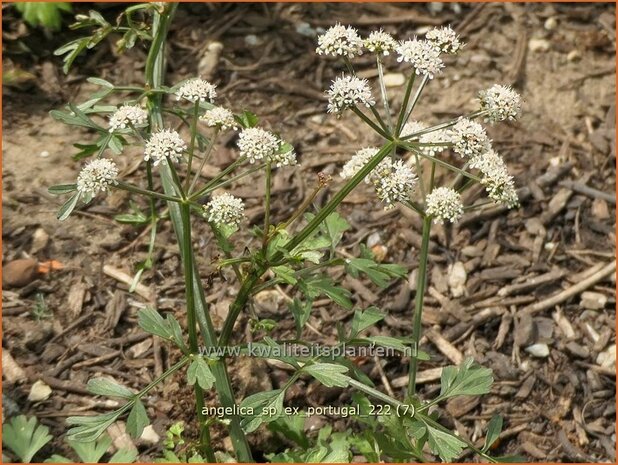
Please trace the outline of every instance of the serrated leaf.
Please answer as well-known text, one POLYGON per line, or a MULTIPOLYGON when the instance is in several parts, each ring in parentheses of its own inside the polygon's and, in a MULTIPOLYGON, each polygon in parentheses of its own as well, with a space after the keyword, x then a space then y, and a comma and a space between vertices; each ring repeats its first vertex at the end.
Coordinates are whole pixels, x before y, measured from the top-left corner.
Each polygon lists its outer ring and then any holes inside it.
POLYGON ((330 241, 331 250, 334 250, 341 240, 344 232, 348 230, 350 225, 342 216, 335 212, 328 215, 323 224, 323 227, 326 234, 329 237, 330 241))
POLYGON ((381 312, 375 307, 370 307, 363 311, 361 310, 356 310, 352 322, 351 334, 350 338, 352 339, 356 337, 359 333, 373 325, 384 318, 385 314, 381 312))
POLYGON ((98 463, 103 456, 112 444, 112 438, 106 434, 94 441, 83 441, 67 440, 67 441, 83 463, 98 463))
POLYGON ((293 316, 295 321, 296 331, 297 337, 300 338, 302 331, 310 316, 312 307, 312 301, 303 302, 296 298, 289 304, 289 308, 293 316))
POLYGON ((110 413, 95 416, 69 417, 66 420, 67 424, 75 426, 67 432, 67 439, 84 442, 95 441, 99 436, 105 432, 107 428, 117 420, 121 413, 122 412, 118 410, 110 413))
POLYGON ((127 399, 131 399, 134 395, 132 391, 110 379, 103 377, 99 377, 97 378, 91 378, 87 384, 87 388, 90 393, 110 397, 118 397, 127 399))
POLYGON ((156 335, 164 339, 172 340, 172 335, 167 324, 161 315, 152 307, 146 307, 138 312, 138 325, 145 331, 151 334, 156 335))
POLYGON ((491 419, 487 427, 487 433, 484 445, 482 449, 483 451, 487 451, 494 443, 498 438, 501 432, 503 424, 503 420, 501 416, 497 414, 494 414, 491 419))
POLYGON ((215 377, 212 373, 208 364, 203 358, 198 356, 193 359, 187 371, 187 380, 190 385, 194 385, 197 382, 200 387, 205 390, 211 389, 215 381, 215 377))
POLYGON ((16 454, 24 463, 30 463, 35 454, 49 442, 53 438, 49 433, 49 427, 38 424, 38 420, 34 417, 27 418, 25 415, 20 415, 10 419, 8 423, 3 424, 2 439, 3 444, 16 454))
POLYGON ((309 448, 309 441, 304 429, 305 423, 305 417, 302 415, 290 415, 288 416, 283 416, 268 424, 268 428, 272 431, 282 434, 283 436, 299 445, 301 448, 309 448))
POLYGON ((360 272, 361 273, 365 274, 373 283, 382 288, 385 288, 393 278, 401 278, 405 276, 407 272, 405 268, 399 265, 393 264, 382 264, 376 263, 373 259, 363 258, 353 258, 346 261, 346 269, 353 277, 358 277, 360 272))
POLYGON ((248 111, 244 111, 241 115, 235 116, 235 119, 245 128, 250 128, 256 126, 258 123, 258 117, 253 113, 248 111))
POLYGON ((57 454, 53 454, 53 455, 46 459, 45 459, 43 463, 74 463, 73 460, 57 454))
POLYGON ((408 347, 399 339, 393 337, 387 336, 371 336, 366 339, 374 343, 379 346, 390 348, 394 349, 401 352, 404 352, 408 350, 408 347))
POLYGON ((348 368, 340 365, 328 363, 317 363, 315 364, 303 367, 303 371, 309 374, 325 386, 330 387, 347 387, 351 378, 344 374, 348 372, 348 368))
POLYGON ((437 429, 427 424, 428 442, 431 451, 440 457, 443 462, 453 462, 456 457, 458 457, 466 446, 465 442, 455 436, 437 429))
POLYGON ((280 266, 270 267, 277 277, 281 279, 285 282, 292 285, 296 284, 298 280, 296 278, 294 274, 294 270, 287 266, 282 265, 280 266))
POLYGON ((474 362, 473 358, 467 358, 461 363, 459 367, 454 366, 450 366, 443 368, 441 378, 441 387, 440 398, 444 399, 456 396, 465 395, 479 395, 489 393, 493 381, 492 370, 482 367, 474 362))
POLYGON ((285 391, 278 389, 272 391, 262 392, 252 395, 244 399, 241 403, 241 408, 253 409, 253 415, 245 417, 240 423, 245 432, 249 433, 256 430, 262 423, 268 423, 273 421, 282 416, 285 391))
POLYGON ((127 419, 126 426, 126 430, 133 439, 137 439, 142 435, 143 429, 151 423, 149 419, 145 408, 143 404, 140 399, 136 399, 127 419))
POLYGON ((347 309, 352 308, 352 303, 350 299, 351 293, 347 289, 336 287, 331 279, 325 276, 313 276, 299 282, 299 285, 302 291, 306 294, 308 298, 313 299, 323 294, 331 298, 334 302, 347 309))
POLYGON ((99 146, 95 144, 81 144, 75 143, 77 144, 73 144, 74 147, 80 150, 80 151, 72 156, 73 161, 79 161, 92 155, 98 152, 99 146))
POLYGON ((48 192, 51 194, 56 195, 60 195, 65 194, 76 191, 78 185, 74 184, 63 184, 61 185, 55 185, 48 188, 48 192))

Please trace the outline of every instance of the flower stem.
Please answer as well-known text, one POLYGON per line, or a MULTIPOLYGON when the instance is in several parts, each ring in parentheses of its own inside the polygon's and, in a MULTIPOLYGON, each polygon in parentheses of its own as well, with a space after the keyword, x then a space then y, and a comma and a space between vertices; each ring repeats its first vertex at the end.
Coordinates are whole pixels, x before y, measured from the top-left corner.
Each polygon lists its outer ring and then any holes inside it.
POLYGON ((358 116, 367 124, 379 134, 383 137, 388 140, 392 139, 390 135, 386 133, 383 129, 376 124, 361 111, 358 107, 354 106, 355 107, 351 107, 354 113, 358 116))
POLYGON ((395 131, 395 135, 399 136, 403 127, 404 123, 404 118, 413 86, 415 81, 415 77, 416 77, 415 73, 412 73, 409 78, 401 108, 399 114, 397 125, 395 131))
POLYGON ((418 88, 410 104, 409 109, 404 110, 406 111, 403 123, 405 125, 413 111, 416 105, 425 86, 429 80, 429 76, 425 75, 418 88))
POLYGON ((380 52, 376 57, 376 61, 377 65, 381 96, 385 112, 385 117, 387 128, 392 133, 392 119, 391 115, 390 110, 384 77, 384 73, 382 60, 380 52))
POLYGON ((270 230, 270 219, 271 197, 271 184, 272 170, 271 163, 267 162, 266 166, 265 187, 265 208, 264 219, 263 246, 263 250, 266 250, 268 243, 269 234, 270 230))
POLYGON ((417 279, 415 301, 415 309, 414 313, 412 335, 413 353, 410 360, 408 390, 408 397, 412 397, 416 392, 416 381, 418 365, 418 347, 421 335, 422 327, 422 315, 427 278, 427 268, 429 247, 429 243, 432 220, 430 216, 425 216, 423 220, 422 243, 419 258, 419 265, 417 279))
POLYGON ((198 169, 195 174, 193 180, 190 185, 187 191, 187 196, 190 197, 193 190, 197 182, 201 175, 202 170, 206 163, 209 159, 218 136, 219 132, 219 128, 216 128, 213 137, 211 138, 210 143, 207 150, 202 159, 198 169))
POLYGON ((192 163, 194 155, 196 138, 197 134, 197 125, 199 109, 199 100, 195 102, 192 116, 190 129, 191 133, 191 138, 188 153, 188 160, 187 173, 185 181, 185 192, 189 192, 191 173, 192 163))
POLYGON ((162 200, 173 202, 182 202, 182 199, 175 197, 144 189, 126 183, 121 181, 117 181, 116 187, 122 190, 147 196, 152 199, 156 198, 162 200))

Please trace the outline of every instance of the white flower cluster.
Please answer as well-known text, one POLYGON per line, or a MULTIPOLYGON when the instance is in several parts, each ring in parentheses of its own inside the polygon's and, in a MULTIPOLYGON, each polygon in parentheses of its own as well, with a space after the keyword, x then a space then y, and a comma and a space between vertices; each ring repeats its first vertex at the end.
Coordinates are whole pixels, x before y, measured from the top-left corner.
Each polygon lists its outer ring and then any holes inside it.
POLYGON ((204 115, 200 116, 200 120, 204 121, 209 127, 218 127, 224 130, 231 129, 238 130, 238 124, 235 119, 233 113, 229 110, 225 108, 221 107, 215 107, 211 109, 206 111, 204 115))
MULTIPOLYGON (((410 136, 426 129, 426 125, 424 123, 416 121, 410 121, 405 124, 401 130, 400 137, 404 138, 410 136)), ((416 136, 408 140, 412 140, 419 139, 420 136, 416 136)))
POLYGON ((424 144, 435 144, 431 145, 421 146, 420 149, 423 153, 433 157, 436 155, 449 148, 451 140, 450 133, 446 130, 440 129, 434 131, 428 132, 420 135, 419 139, 419 143, 424 144))
POLYGON ((396 49, 399 56, 397 59, 400 62, 404 62, 411 63, 415 69, 416 74, 426 76, 431 79, 442 70, 444 64, 440 56, 440 49, 436 47, 434 43, 427 40, 414 39, 400 42, 396 49))
POLYGON ((184 83, 176 92, 177 100, 184 99, 191 102, 204 102, 208 101, 212 102, 216 96, 215 86, 207 81, 200 78, 195 78, 184 83))
POLYGON ((284 150, 284 142, 274 134, 260 128, 254 127, 245 129, 240 134, 237 144, 239 148, 241 157, 247 157, 250 163, 254 163, 261 160, 267 160, 274 164, 278 167, 296 164, 296 156, 294 150, 284 150))
POLYGON ((397 43, 393 37, 389 34, 380 29, 379 31, 375 31, 371 32, 368 38, 364 39, 364 46, 371 52, 385 55, 389 55, 396 47, 397 43))
POLYGON ((228 193, 224 193, 213 197, 204 207, 207 216, 207 220, 219 226, 226 225, 237 227, 244 218, 244 204, 242 200, 228 193))
POLYGON ((363 105, 368 107, 375 104, 370 88, 366 79, 361 79, 355 76, 345 75, 335 80, 327 92, 329 98, 328 109, 328 113, 339 113, 348 108, 358 105, 363 105))
POLYGON ((154 166, 161 164, 165 165, 167 162, 167 157, 174 162, 178 162, 184 152, 188 147, 177 132, 171 129, 164 129, 152 134, 151 138, 146 142, 144 152, 144 161, 152 160, 154 166))
POLYGON ((110 132, 116 131, 120 129, 125 129, 130 126, 137 127, 145 126, 148 121, 148 115, 147 111, 136 105, 123 105, 112 114, 109 119, 109 124, 110 132))
POLYGON ((461 195, 453 189, 448 187, 440 187, 433 190, 426 198, 426 213, 434 218, 434 223, 442 224, 447 220, 454 224, 463 214, 463 205, 461 195))
POLYGON ((465 118, 461 118, 450 130, 450 139, 453 145, 453 150, 462 157, 471 158, 481 155, 491 149, 491 142, 487 135, 485 130, 480 124, 465 118))
POLYGON ((355 28, 338 24, 330 28, 323 34, 318 37, 318 45, 316 52, 320 55, 342 56, 350 58, 362 54, 362 48, 363 42, 355 28))
POLYGON ((518 206, 519 202, 513 179, 513 178, 508 172, 507 166, 502 157, 493 150, 491 150, 481 155, 474 157, 470 162, 470 167, 478 169, 483 175, 481 182, 485 187, 489 197, 496 202, 501 203, 510 208, 518 206))
POLYGON ((511 87, 496 84, 488 89, 480 92, 479 96, 482 109, 488 111, 487 120, 491 122, 497 122, 507 120, 513 120, 517 119, 521 112, 522 103, 521 98, 518 93, 514 91, 511 87))
POLYGON ((430 42, 443 53, 451 54, 455 54, 460 51, 464 44, 460 42, 459 37, 449 26, 445 27, 439 28, 434 28, 427 32, 425 37, 430 42))
MULTIPOLYGON (((370 147, 366 148, 363 148, 357 151, 354 155, 343 167, 341 171, 340 175, 343 179, 347 179, 351 178, 357 174, 369 161, 372 158, 376 155, 379 149, 374 147, 370 147)), ((365 177, 365 182, 369 182, 369 177, 365 177)))
POLYGON ((79 193, 95 195, 100 191, 106 192, 108 187, 115 184, 118 173, 118 169, 115 163, 108 159, 103 158, 90 161, 80 172, 77 179, 77 189, 79 193))
POLYGON ((412 191, 416 187, 417 178, 412 169, 401 160, 392 161, 390 158, 385 158, 370 175, 370 180, 374 187, 378 198, 386 204, 385 209, 387 210, 393 208, 397 202, 408 200, 412 191))

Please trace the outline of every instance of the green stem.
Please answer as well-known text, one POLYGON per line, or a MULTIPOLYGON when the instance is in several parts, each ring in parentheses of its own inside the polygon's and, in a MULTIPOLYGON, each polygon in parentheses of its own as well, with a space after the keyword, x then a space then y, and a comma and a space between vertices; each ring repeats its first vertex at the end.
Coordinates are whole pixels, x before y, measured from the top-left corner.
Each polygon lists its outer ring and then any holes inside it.
POLYGON ((191 193, 195 187, 195 186, 201 175, 202 170, 209 159, 218 136, 219 132, 219 128, 217 128, 214 133, 207 150, 205 154, 202 159, 198 169, 195 174, 192 182, 187 191, 187 196, 191 197, 191 193))
POLYGON ((376 59, 377 66, 380 86, 381 96, 383 103, 385 114, 385 118, 387 126, 388 131, 392 133, 392 121, 386 88, 384 80, 384 73, 382 60, 380 52, 378 53, 376 59))
POLYGON ((204 187, 189 197, 190 200, 194 200, 204 195, 209 191, 214 190, 213 186, 217 186, 217 182, 218 182, 235 169, 247 159, 242 157, 232 163, 208 182, 204 186, 204 187))
POLYGON ((193 115, 190 128, 191 133, 191 137, 190 142, 188 153, 188 162, 187 173, 185 181, 185 192, 189 192, 191 173, 192 164, 194 155, 196 138, 197 134, 197 125, 199 110, 199 100, 194 103, 193 115))
POLYGON ((408 82, 402 103, 402 107, 400 110, 397 125, 395 130, 395 134, 399 137, 404 124, 404 119, 412 89, 414 84, 416 75, 413 72, 408 80, 408 82))
MULTIPOLYGON (((455 125, 461 118, 461 117, 427 128, 422 130, 399 138, 402 142, 413 138, 417 138, 421 135, 450 127, 455 125)), ((474 119, 487 113, 487 110, 479 110, 463 117, 467 119, 474 119)))
POLYGON ((149 198, 153 199, 155 198, 171 202, 182 202, 182 199, 152 191, 139 188, 139 187, 128 184, 121 181, 118 181, 115 187, 130 192, 148 196, 149 198))
POLYGON ((400 146, 417 154, 424 158, 428 159, 435 163, 444 167, 452 171, 460 174, 465 177, 473 180, 480 183, 480 178, 453 165, 449 164, 449 163, 418 150, 415 144, 404 143, 400 143, 400 146))
POLYGON ((265 187, 265 206, 264 221, 263 244, 263 250, 266 250, 268 243, 269 234, 270 230, 270 218, 271 196, 271 184, 272 170, 271 163, 267 162, 266 166, 265 187))
POLYGON ((418 88, 416 93, 411 102, 410 107, 410 108, 406 110, 406 113, 404 119, 404 126, 406 122, 407 122, 415 107, 425 86, 429 80, 428 76, 426 75, 425 75, 418 88))
POLYGON ((385 132, 382 128, 377 125, 369 118, 358 108, 355 106, 351 107, 352 111, 380 135, 384 138, 388 140, 392 139, 390 135, 385 132))
POLYGON ((427 269, 430 234, 432 222, 432 217, 426 216, 423 220, 422 243, 419 258, 419 265, 417 277, 415 300, 415 307, 412 334, 413 353, 410 360, 408 390, 408 397, 410 398, 416 394, 416 382, 418 363, 417 353, 422 329, 422 315, 427 278, 427 269))
MULTIPOLYGON (((192 242, 190 208, 190 204, 184 202, 181 206, 181 213, 183 225, 183 240, 179 245, 183 260, 186 296, 187 321, 189 337, 189 347, 191 354, 199 354, 196 322, 195 299, 193 285, 193 274, 194 270, 193 257, 191 252, 192 242)), ((201 433, 200 434, 200 451, 205 454, 209 462, 215 462, 216 460, 211 444, 209 428, 206 417, 203 413, 204 401, 204 395, 203 390, 196 381, 194 388, 196 399, 196 411, 201 433)))

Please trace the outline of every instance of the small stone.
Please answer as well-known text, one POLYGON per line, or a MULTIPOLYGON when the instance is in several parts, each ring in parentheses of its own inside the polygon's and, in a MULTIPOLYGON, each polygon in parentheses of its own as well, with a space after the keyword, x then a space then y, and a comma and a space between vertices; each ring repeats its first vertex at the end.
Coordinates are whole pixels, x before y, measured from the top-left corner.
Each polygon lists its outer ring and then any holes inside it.
POLYGON ((579 61, 581 58, 581 54, 578 50, 574 49, 568 53, 567 58, 568 61, 571 62, 579 61))
POLYGON ((556 18, 554 17, 550 17, 545 21, 544 26, 546 30, 552 31, 556 29, 558 25, 558 22, 556 18))
POLYGON ((385 245, 379 244, 377 244, 371 248, 371 250, 373 254, 375 259, 377 263, 383 262, 386 257, 388 253, 388 249, 385 245))
POLYGON ((594 199, 592 203, 592 207, 591 209, 592 215, 598 219, 602 220, 610 218, 610 215, 608 205, 606 201, 602 199, 594 199))
POLYGON ((41 158, 46 158, 50 156, 50 155, 49 151, 45 150, 41 152, 40 155, 41 158))
POLYGON ((545 52, 549 50, 550 48, 550 42, 545 39, 530 39, 528 46, 530 51, 535 52, 545 52))
POLYGON ((464 266, 462 262, 458 261, 449 267, 448 276, 448 284, 450 288, 452 296, 457 298, 463 296, 467 290, 465 286, 467 279, 467 273, 464 266))
POLYGON ((592 310, 599 310, 604 308, 606 304, 608 299, 606 295, 595 292, 587 291, 582 293, 580 305, 584 308, 592 310))
POLYGON ((261 41, 256 35, 252 34, 245 36, 245 43, 250 46, 255 46, 260 45, 261 41))
POLYGON ((526 352, 535 357, 541 358, 545 358, 549 356, 550 351, 548 345, 544 343, 539 343, 528 346, 525 349, 526 352))
POLYGON ((399 87, 404 85, 406 81, 406 76, 402 73, 389 73, 384 75, 384 85, 388 88, 395 87, 399 87))
POLYGON ((143 444, 147 444, 154 445, 159 443, 160 437, 154 429, 152 425, 147 425, 144 429, 138 441, 143 444))
POLYGON ((28 396, 28 400, 32 402, 38 402, 43 401, 49 398, 52 392, 51 388, 41 380, 37 380, 32 386, 28 396))
POLYGON ((371 248, 381 243, 382 241, 379 232, 375 232, 368 236, 367 241, 366 243, 368 248, 371 248))
POLYGON ((20 383, 27 380, 27 376, 24 370, 17 363, 6 348, 2 352, 2 374, 4 379, 9 383, 20 383))
POLYGON ((596 363, 603 367, 611 368, 615 367, 616 359, 616 346, 611 344, 608 349, 602 352, 597 356, 596 363))
POLYGON ((44 249, 47 245, 49 240, 49 236, 43 228, 37 228, 33 234, 32 239, 32 243, 30 251, 30 254, 33 255, 39 252, 44 249))
POLYGON ((278 309, 282 296, 275 290, 266 290, 260 292, 256 294, 254 300, 257 307, 261 310, 266 311, 272 313, 276 313, 278 309))
POLYGON ((117 450, 122 449, 134 450, 137 451, 137 449, 131 438, 126 430, 126 426, 125 422, 121 421, 117 421, 108 428, 107 431, 111 438, 114 446, 117 450))
POLYGON ((143 341, 132 346, 126 352, 129 358, 134 359, 140 358, 140 356, 144 354, 149 350, 152 345, 152 338, 148 338, 143 341))

